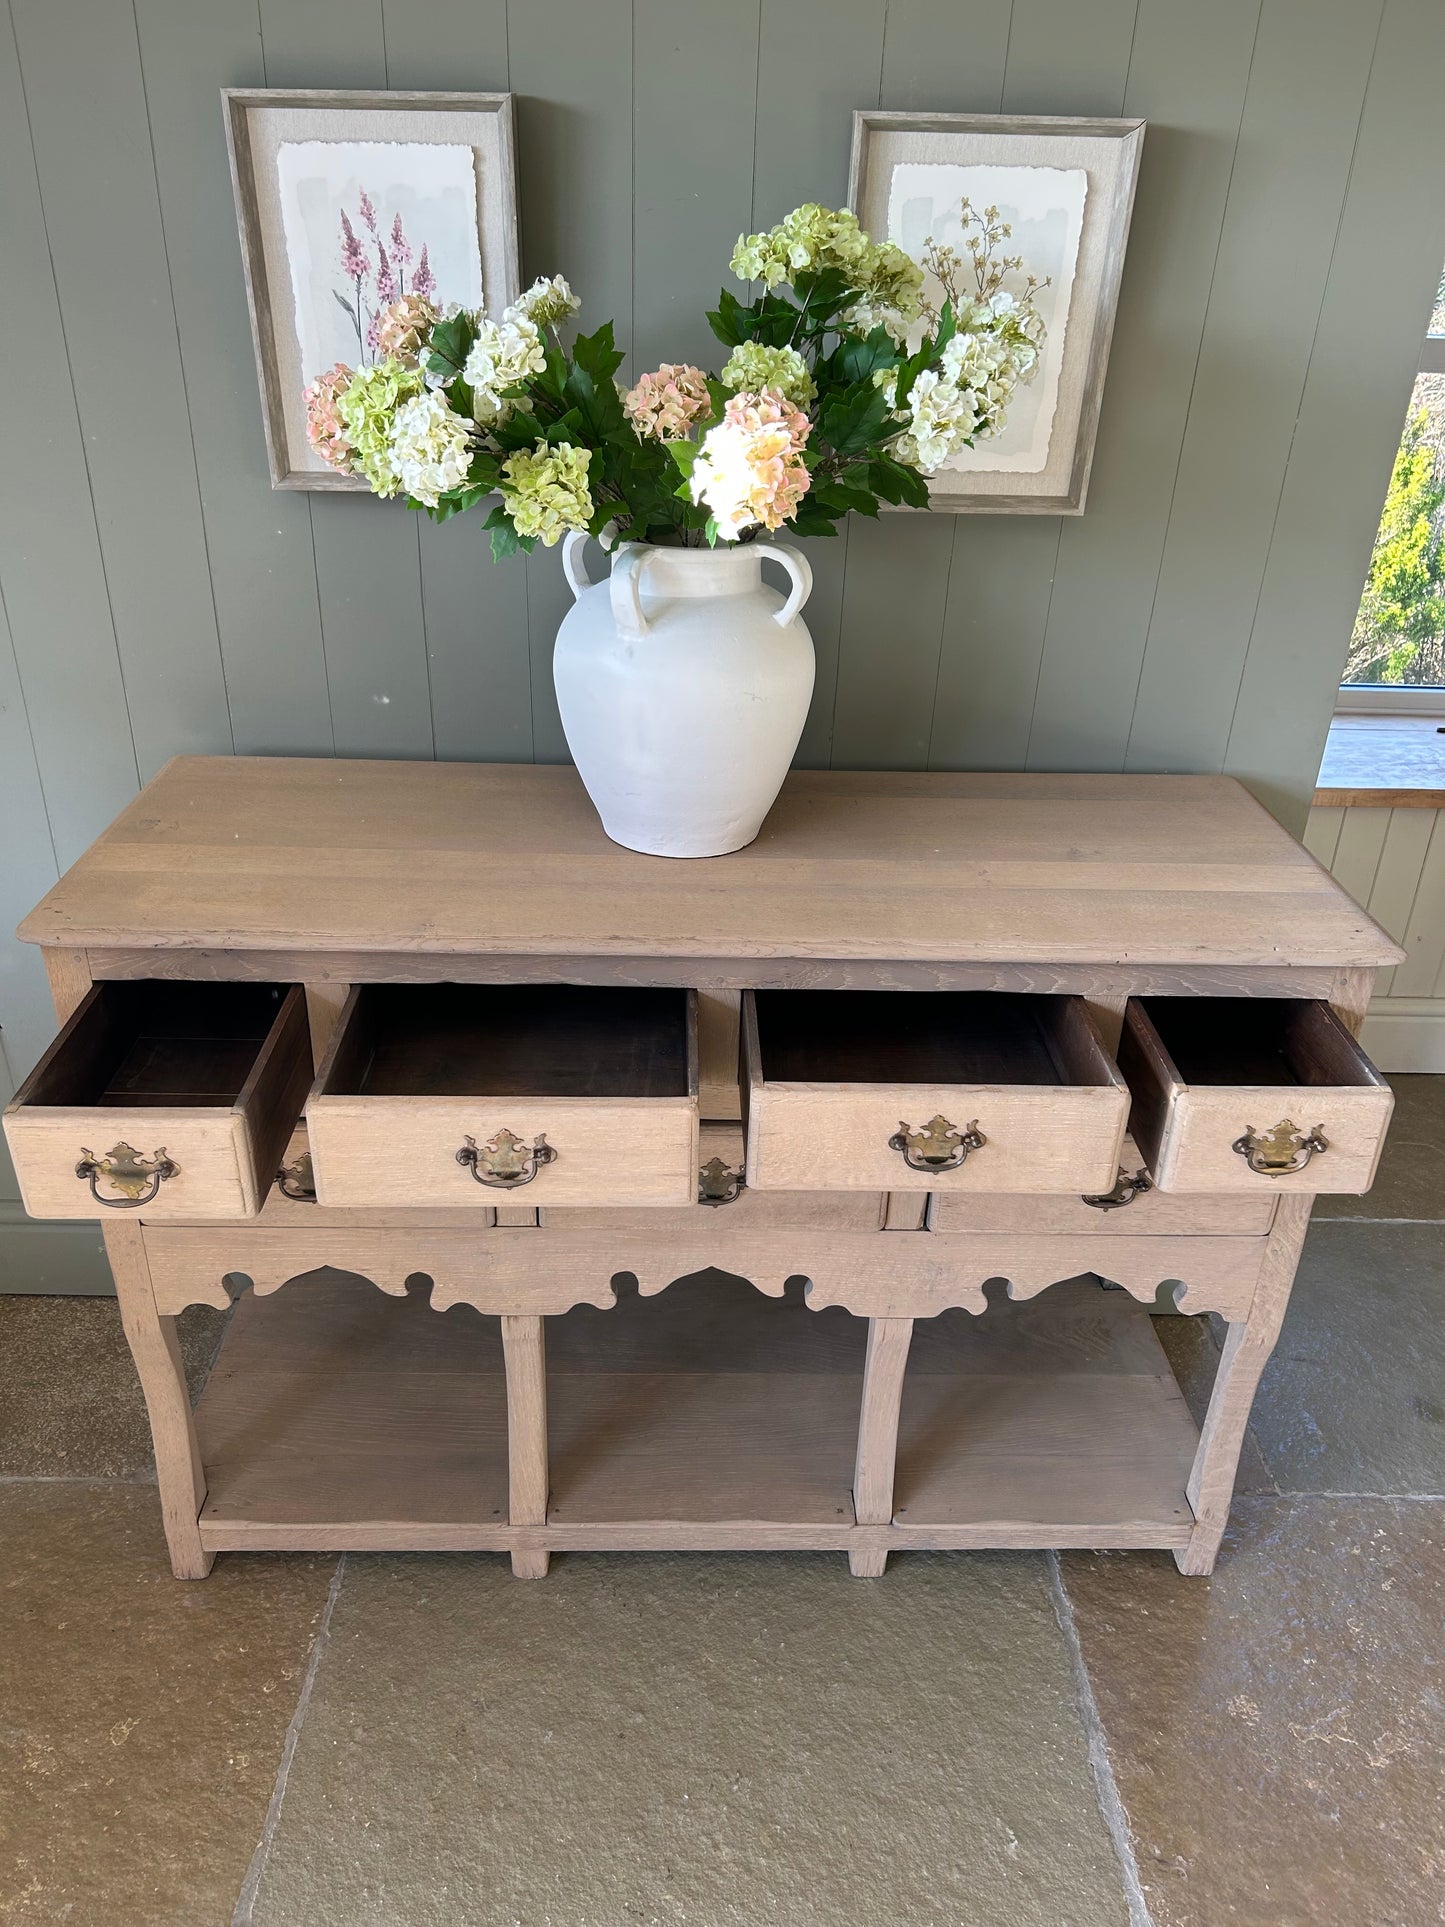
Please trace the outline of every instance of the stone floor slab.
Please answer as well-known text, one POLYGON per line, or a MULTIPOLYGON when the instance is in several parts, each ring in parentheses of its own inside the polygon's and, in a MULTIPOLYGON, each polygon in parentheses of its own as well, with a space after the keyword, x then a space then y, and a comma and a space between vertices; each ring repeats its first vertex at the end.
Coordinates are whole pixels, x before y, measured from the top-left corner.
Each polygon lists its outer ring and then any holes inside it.
POLYGON ((223 1558, 205 1583, 176 1582, 169 1573, 154 1489, 119 1483, 43 1482, 0 1484, 0 1919, 8 1927, 71 1922, 76 1927, 228 1927, 265 1819, 282 1750, 335 1562, 311 1556, 223 1558))
POLYGON ((1337 1221, 1312 1225, 1281 1336, 1260 1388, 1252 1416, 1252 1429, 1280 1491, 1445 1495, 1445 1225, 1370 1225, 1337 1221))
MULTIPOLYGON (((118 1302, 112 1297, 0 1296, 0 1367, 5 1395, 0 1401, 0 1476, 145 1478, 153 1475, 153 1456, 143 1400, 121 1324, 118 1302)), ((226 1314, 200 1306, 188 1309, 179 1320, 181 1346, 193 1392, 203 1381, 224 1330, 226 1314)))
POLYGON ((1182 1582, 1166 1554, 1067 1554, 1062 1567, 1154 1927, 1419 1927, 1445 1919, 1445 1759, 1440 1744, 1445 1665, 1439 1630, 1445 1618, 1445 1507, 1419 1502, 1241 1499, 1214 1578, 1182 1582))
POLYGON ((255 1927, 705 1927, 836 1927, 849 1922, 915 1927, 1120 1927, 1128 1920, 1116 1861, 1095 1801, 1066 1653, 1049 1598, 1045 1560, 1029 1555, 904 1556, 877 1583, 850 1579, 839 1556, 588 1555, 557 1560, 545 1582, 517 1582, 496 1558, 349 1558, 254 1913, 255 1927))
POLYGON ((1434 1220, 1445 1218, 1445 1075, 1390 1074, 1388 1081, 1395 1093, 1396 1104, 1375 1184, 1362 1196, 1321 1196, 1314 1215, 1324 1218, 1434 1220))

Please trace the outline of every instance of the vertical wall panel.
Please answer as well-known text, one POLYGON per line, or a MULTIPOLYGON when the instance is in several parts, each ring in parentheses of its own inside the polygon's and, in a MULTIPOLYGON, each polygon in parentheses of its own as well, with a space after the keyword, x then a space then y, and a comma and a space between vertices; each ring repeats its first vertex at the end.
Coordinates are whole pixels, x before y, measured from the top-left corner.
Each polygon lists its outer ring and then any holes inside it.
MULTIPOLYGON (((849 545, 849 586, 840 645, 834 759, 838 764, 925 766, 929 760, 935 708, 943 677, 953 667, 947 653, 973 605, 965 594, 956 600, 950 594, 955 557, 966 525, 961 517, 888 516, 870 533, 860 525, 849 545), (887 646, 875 649, 870 634, 881 618, 887 646), (944 613, 952 606, 954 628, 946 637, 944 613)), ((1002 98, 1010 5, 988 0, 950 7, 947 22, 936 0, 913 0, 888 10, 880 98, 882 108, 920 107, 940 97, 939 47, 954 33, 970 50, 963 99, 955 82, 950 91, 959 111, 997 111, 1002 98)))
MULTIPOLYGON (((1421 873, 1431 840, 1434 812, 1412 808, 1400 808, 1389 811, 1390 820, 1371 892, 1366 905, 1371 915, 1396 939, 1403 942, 1417 899, 1421 873)), ((1377 976, 1374 994, 1377 1000, 1392 994, 1394 971, 1386 969, 1377 976)))
MULTIPOLYGON (((47 980, 38 950, 14 937, 14 927, 56 880, 58 869, 4 604, 0 598, 0 823, 3 827, 4 862, 0 869, 0 1044, 13 1076, 24 1077, 50 1036, 47 980)), ((5 1196, 4 1179, 0 1173, 0 1199, 5 1196)))
MULTIPOLYGON (((886 6, 882 0, 764 0, 761 9, 751 231, 770 227, 807 200, 840 207, 845 199, 853 110, 879 104, 886 6)), ((817 538, 803 544, 815 574, 815 592, 805 613, 814 641, 818 668, 813 701, 798 759, 811 766, 846 763, 854 750, 840 750, 832 740, 838 688, 840 636, 853 561, 852 533, 845 528, 837 538, 817 538)))
POLYGON ((919 111, 991 113, 1000 111, 1013 0, 891 0, 886 17, 880 103, 883 107, 919 111), (956 45, 967 49, 964 59, 949 58, 947 50, 956 45))
POLYGON ((1345 812, 1341 807, 1318 807, 1311 811, 1302 839, 1304 846, 1326 870, 1331 867, 1342 830, 1345 812))
MULTIPOLYGON (((1118 769, 1127 744, 1184 431, 1261 0, 1217 0, 1208 9, 1180 0, 1143 7, 1133 42, 1124 114, 1149 118, 1103 412, 1085 515, 1064 521, 1029 747, 1032 766, 1118 769)), ((1012 692, 1004 692, 1010 714, 1019 706, 1012 692)))
MULTIPOLYGON (((433 754, 431 703, 421 587, 418 517, 395 504, 364 496, 317 495, 309 497, 322 634, 335 749, 342 755, 425 757, 433 754)), ((380 0, 307 0, 303 7, 262 0, 262 36, 268 85, 384 87, 388 84, 385 27, 380 0)))
POLYGON ((837 767, 923 768, 927 764, 933 691, 948 582, 950 529, 942 519, 918 515, 856 520, 849 537, 848 566, 841 630, 838 689, 832 759, 837 767))
MULTIPOLYGON (((561 271, 583 301, 577 324, 589 331, 611 318, 619 347, 630 348, 633 336, 633 35, 631 0, 594 0, 584 9, 563 0, 509 0, 510 83, 518 98, 519 162, 525 205, 522 233, 524 279, 561 271)), ((526 572, 530 637, 533 750, 539 760, 565 760, 567 754, 550 673, 556 630, 571 601, 556 552, 539 549, 525 561, 509 564, 526 572)))
POLYGON ((1222 768, 1239 684, 1352 155, 1379 14, 1378 0, 1267 0, 1261 22, 1128 753, 1129 768, 1170 770, 1222 768))
POLYGON ((1382 809, 1364 808, 1347 810, 1331 866, 1332 873, 1344 889, 1361 904, 1367 903, 1373 888, 1392 812, 1382 809))
POLYGON ((1247 781, 1294 829, 1299 827, 1314 780, 1392 462, 1445 252, 1445 200, 1438 164, 1420 164, 1419 130, 1438 124, 1440 73, 1445 66, 1445 8, 1436 0, 1391 0, 1374 54, 1368 92, 1273 532, 1224 766, 1247 781), (1361 285, 1368 285, 1370 353, 1360 354, 1361 285))
POLYGON ((1391 988, 1393 997, 1426 997, 1445 994, 1445 981, 1439 981, 1445 969, 1445 810, 1433 813, 1432 834, 1407 928, 1401 943, 1409 954, 1406 961, 1395 967, 1391 988))
POLYGON ((83 444, 69 373, 64 328, 49 256, 18 59, 8 17, 0 19, 0 257, 6 265, 7 286, 24 289, 29 329, 47 348, 47 379, 11 381, 5 403, 5 447, 25 450, 25 461, 0 461, 0 582, 20 673, 25 682, 29 724, 55 845, 62 864, 71 862, 136 790, 137 772, 83 444))
POLYGON ((674 0, 634 0, 634 374, 668 361, 716 365, 720 349, 704 318, 723 284, 741 294, 726 266, 738 235, 750 228, 753 184, 753 140, 758 74, 759 0, 733 0, 726 7, 679 7, 674 0), (727 113, 699 114, 698 87, 728 106, 727 113))
MULTIPOLYGON (((533 754, 526 570, 520 563, 492 564, 484 508, 440 526, 420 521, 420 573, 435 752, 441 758, 529 760, 533 754)), ((392 87, 504 92, 510 88, 506 0, 383 0, 388 84, 392 87)))
POLYGON ((138 764, 143 779, 179 750, 215 751, 233 748, 202 522, 193 435, 179 352, 133 13, 130 8, 95 7, 86 0, 17 0, 12 10, 26 87, 47 104, 30 123, 48 239, 65 318, 66 340, 79 407, 138 764))
POLYGON ((190 398, 208 556, 235 747, 241 752, 318 754, 333 748, 308 498, 270 487, 232 190, 222 129, 221 86, 263 86, 265 75, 257 13, 224 0, 137 0, 136 10, 159 193, 187 391, 190 398))
MULTIPOLYGON (((1003 101, 1005 112, 1116 116, 1125 96, 1136 17, 1135 0, 1085 0, 1064 11, 1048 0, 1015 0, 1011 24, 1003 101)), ((1011 719, 1032 710, 1055 589, 1062 525, 1060 518, 1035 516, 1022 519, 1008 554, 1023 588, 1015 617, 999 640, 1012 675, 999 695, 1011 719)), ((965 597, 970 574, 987 568, 989 532, 986 520, 972 524, 957 552, 954 581, 965 597)), ((1025 760, 1036 766, 1031 736, 1025 760)))

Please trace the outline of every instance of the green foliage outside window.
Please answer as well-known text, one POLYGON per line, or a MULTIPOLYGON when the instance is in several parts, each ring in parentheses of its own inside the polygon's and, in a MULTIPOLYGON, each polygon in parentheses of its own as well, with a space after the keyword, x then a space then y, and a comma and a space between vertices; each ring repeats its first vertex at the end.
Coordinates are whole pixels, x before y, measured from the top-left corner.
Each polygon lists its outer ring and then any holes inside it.
POLYGON ((1412 686, 1445 684, 1445 486, 1440 458, 1439 425, 1424 405, 1409 415, 1397 454, 1350 647, 1344 682, 1412 686))

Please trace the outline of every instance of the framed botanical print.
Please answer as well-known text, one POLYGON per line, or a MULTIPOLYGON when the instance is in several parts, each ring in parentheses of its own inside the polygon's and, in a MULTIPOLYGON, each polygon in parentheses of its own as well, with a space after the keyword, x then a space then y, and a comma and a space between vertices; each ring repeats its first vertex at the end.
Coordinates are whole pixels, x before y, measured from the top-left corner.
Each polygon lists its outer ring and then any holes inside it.
POLYGON ((1081 513, 1084 509, 1145 126, 1142 120, 1123 120, 863 111, 855 113, 849 203, 870 235, 895 242, 925 268, 925 297, 936 310, 949 295, 958 309, 971 300, 1028 299, 1044 325, 1036 368, 1014 392, 999 432, 951 455, 929 481, 931 509, 961 513, 1081 513))
POLYGON ((367 367, 386 351, 377 338, 383 315, 403 296, 499 314, 519 293, 513 114, 511 95, 224 89, 223 100, 272 482, 278 488, 367 491, 362 476, 338 473, 310 446, 306 430, 305 388, 339 364, 367 367))

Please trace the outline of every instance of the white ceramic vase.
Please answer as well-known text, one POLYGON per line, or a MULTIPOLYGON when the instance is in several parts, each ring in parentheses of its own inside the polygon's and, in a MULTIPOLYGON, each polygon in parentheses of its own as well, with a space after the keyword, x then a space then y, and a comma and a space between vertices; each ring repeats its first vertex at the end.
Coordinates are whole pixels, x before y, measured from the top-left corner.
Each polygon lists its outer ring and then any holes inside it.
POLYGON ((785 776, 806 720, 816 671, 811 636, 799 613, 813 585, 810 565, 798 549, 778 542, 707 550, 625 544, 613 553, 609 580, 593 584, 585 573, 585 536, 574 532, 565 539, 562 562, 576 601, 559 628, 553 674, 563 727, 577 769, 611 840, 639 852, 672 857, 706 857, 737 850, 754 840, 785 776), (787 570, 793 587, 786 600, 762 581, 761 564, 770 555, 787 570))

